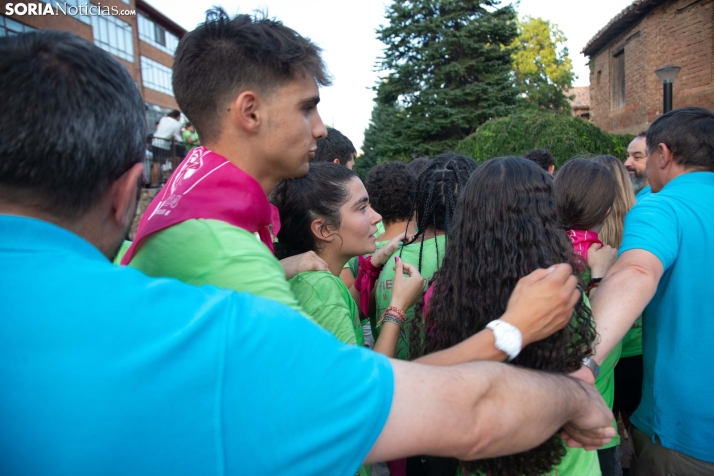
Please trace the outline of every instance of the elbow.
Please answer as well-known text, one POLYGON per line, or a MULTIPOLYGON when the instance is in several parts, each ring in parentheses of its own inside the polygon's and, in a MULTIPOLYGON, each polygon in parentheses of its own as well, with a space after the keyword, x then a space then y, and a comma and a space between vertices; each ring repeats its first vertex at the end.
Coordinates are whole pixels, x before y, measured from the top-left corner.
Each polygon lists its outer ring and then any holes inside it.
POLYGON ((465 437, 458 449, 458 453, 456 457, 461 460, 468 461, 482 459, 495 456, 495 448, 497 445, 494 428, 497 428, 498 423, 495 417, 503 411, 502 405, 500 408, 492 398, 488 393, 479 400, 471 413, 472 417, 469 420, 469 428, 464 434, 465 437))

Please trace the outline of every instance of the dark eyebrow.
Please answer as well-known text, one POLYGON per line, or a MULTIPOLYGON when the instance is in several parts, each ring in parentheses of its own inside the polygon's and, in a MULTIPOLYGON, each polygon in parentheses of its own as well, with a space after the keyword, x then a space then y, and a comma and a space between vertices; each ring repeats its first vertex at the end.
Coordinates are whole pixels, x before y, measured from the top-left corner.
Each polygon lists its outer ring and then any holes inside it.
POLYGON ((369 199, 366 195, 355 202, 352 206, 353 208, 357 208, 363 204, 369 202, 369 199))
POLYGON ((319 95, 313 97, 307 98, 301 101, 301 107, 308 106, 315 106, 320 102, 320 98, 319 95))

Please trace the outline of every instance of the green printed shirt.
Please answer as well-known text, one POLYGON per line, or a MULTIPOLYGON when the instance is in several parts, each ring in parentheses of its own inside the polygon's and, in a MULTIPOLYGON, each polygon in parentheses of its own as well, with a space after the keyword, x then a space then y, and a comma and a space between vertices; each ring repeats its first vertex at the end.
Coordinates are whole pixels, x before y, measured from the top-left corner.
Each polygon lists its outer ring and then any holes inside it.
MULTIPOLYGON (((446 235, 441 235, 423 242, 423 248, 420 240, 396 250, 389 259, 385 265, 378 280, 376 293, 377 317, 381 315, 390 304, 392 296, 392 287, 394 276, 395 257, 399 256, 403 261, 416 267, 419 266, 420 249, 422 249, 422 263, 420 273, 425 280, 429 280, 434 275, 441 265, 446 249, 446 235), (438 248, 438 261, 437 258, 437 246, 438 248)), ((404 331, 400 336, 397 346, 396 357, 403 360, 409 360, 407 324, 404 331)), ((413 306, 406 311, 408 321, 414 317, 414 308, 413 306)), ((426 282, 424 290, 426 292, 426 282)))

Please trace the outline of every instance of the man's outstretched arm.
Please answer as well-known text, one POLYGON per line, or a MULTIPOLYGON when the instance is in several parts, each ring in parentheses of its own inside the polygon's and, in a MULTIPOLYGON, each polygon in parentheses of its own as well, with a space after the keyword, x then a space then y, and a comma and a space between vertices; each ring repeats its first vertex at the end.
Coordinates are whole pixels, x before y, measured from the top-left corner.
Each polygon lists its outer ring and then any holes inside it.
POLYGON ((654 295, 664 270, 662 263, 653 253, 640 249, 633 249, 623 252, 605 276, 599 287, 591 295, 591 302, 592 312, 600 339, 596 345, 594 358, 598 364, 602 363, 610 352, 624 336, 641 314, 654 295))
POLYGON ((481 459, 522 452, 538 445, 569 423, 569 428, 578 428, 570 434, 581 444, 587 447, 596 448, 609 441, 615 431, 611 425, 613 416, 595 388, 566 376, 526 370, 503 364, 487 362, 478 362, 449 367, 437 367, 392 360, 395 382, 393 402, 387 422, 366 460, 370 462, 390 460, 410 455, 425 454, 456 457, 463 460, 481 459))

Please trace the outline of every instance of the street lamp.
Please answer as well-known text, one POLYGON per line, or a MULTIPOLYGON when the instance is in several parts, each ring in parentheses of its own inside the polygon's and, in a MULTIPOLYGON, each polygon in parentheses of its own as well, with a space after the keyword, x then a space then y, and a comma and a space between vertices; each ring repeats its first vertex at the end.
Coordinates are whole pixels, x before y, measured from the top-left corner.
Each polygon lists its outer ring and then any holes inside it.
POLYGON ((681 68, 677 66, 673 66, 664 66, 654 71, 655 72, 663 85, 663 114, 672 110, 672 85, 676 78, 681 68))

